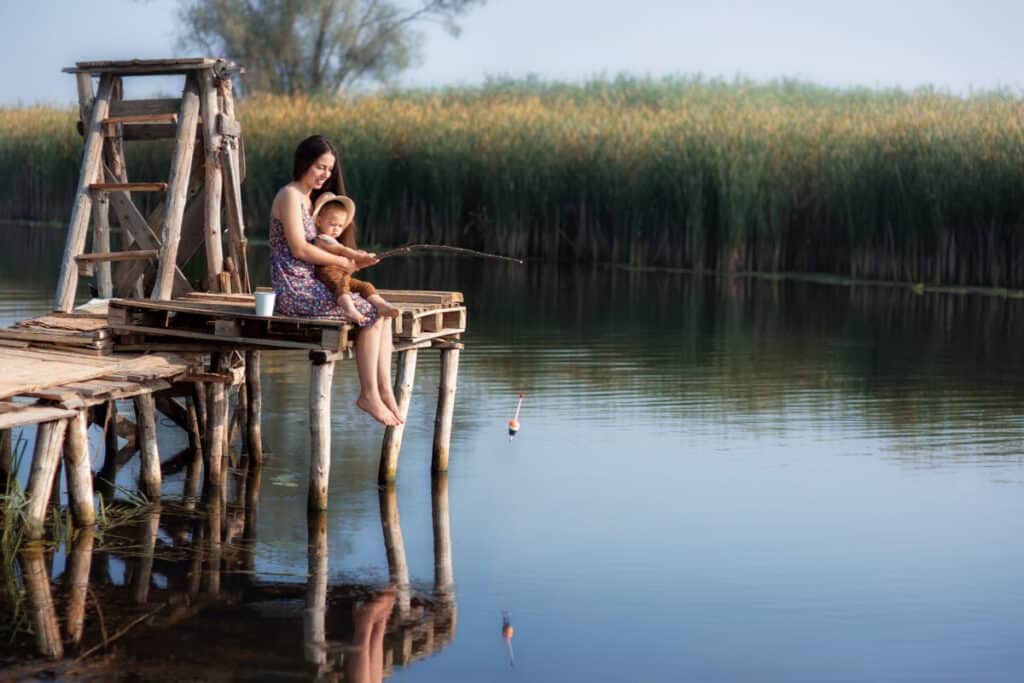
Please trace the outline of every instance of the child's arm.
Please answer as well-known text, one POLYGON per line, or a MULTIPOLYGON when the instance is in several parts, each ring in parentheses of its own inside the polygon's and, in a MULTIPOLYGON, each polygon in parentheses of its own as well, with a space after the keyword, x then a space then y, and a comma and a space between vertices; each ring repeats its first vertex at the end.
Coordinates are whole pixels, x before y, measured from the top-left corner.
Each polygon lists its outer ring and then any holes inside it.
POLYGON ((318 234, 313 240, 316 245, 333 254, 351 259, 357 263, 360 268, 371 265, 375 265, 378 261, 375 254, 344 246, 334 238, 327 235, 318 234))

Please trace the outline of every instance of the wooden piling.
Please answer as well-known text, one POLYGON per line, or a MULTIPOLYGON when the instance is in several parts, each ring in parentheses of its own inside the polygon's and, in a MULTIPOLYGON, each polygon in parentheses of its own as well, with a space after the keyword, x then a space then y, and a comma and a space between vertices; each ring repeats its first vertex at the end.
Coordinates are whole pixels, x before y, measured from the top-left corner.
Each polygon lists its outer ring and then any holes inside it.
MULTIPOLYGON (((228 410, 224 385, 218 382, 212 382, 206 385, 206 411, 207 415, 206 446, 204 452, 207 457, 207 479, 211 485, 219 486, 225 481, 223 476, 228 410)), ((229 363, 228 354, 219 352, 211 354, 211 372, 223 372, 227 370, 229 363)))
POLYGON ((117 408, 115 401, 111 400, 103 403, 101 423, 103 431, 104 451, 104 460, 95 485, 100 494, 105 498, 113 497, 114 487, 119 467, 118 460, 117 408))
POLYGON ((94 543, 94 529, 90 526, 78 529, 67 559, 66 579, 68 587, 66 633, 67 641, 76 646, 81 642, 84 626, 85 611, 94 543))
POLYGON ((13 474, 13 459, 12 432, 10 429, 0 430, 0 492, 6 491, 9 476, 13 474))
POLYGON ((92 470, 88 442, 88 423, 85 411, 81 409, 74 417, 69 419, 65 437, 64 458, 67 479, 69 503, 74 524, 79 527, 92 526, 95 522, 95 511, 92 470))
POLYGON ((448 470, 450 441, 459 363, 459 349, 455 348, 441 349, 441 367, 437 406, 435 418, 432 460, 432 472, 444 472, 448 470))
POLYGON ((26 536, 30 539, 40 539, 43 535, 46 514, 67 425, 67 420, 58 420, 38 424, 34 453, 26 491, 28 502, 25 512, 26 536))
MULTIPOLYGON (((398 369, 395 381, 395 394, 403 421, 407 416, 414 386, 418 349, 409 349, 398 353, 398 369)), ((378 482, 381 486, 396 481, 401 444, 404 432, 404 424, 386 427, 381 452, 378 476, 378 482)))
POLYGON ((329 360, 322 363, 312 362, 311 366, 309 387, 310 455, 308 510, 326 510, 328 502, 328 490, 330 466, 331 434, 330 408, 331 404, 331 390, 335 361, 329 360))
POLYGON ((251 462, 262 463, 263 459, 262 430, 262 398, 261 373, 261 351, 247 351, 245 360, 246 366, 246 374, 245 389, 247 397, 246 436, 246 448, 251 462))
POLYGON ((102 180, 101 166, 104 138, 101 121, 107 117, 112 88, 112 75, 104 74, 100 81, 98 92, 91 109, 91 114, 87 124, 82 164, 69 224, 56 297, 55 308, 68 313, 74 306, 77 288, 78 272, 76 257, 83 253, 92 206, 91 184, 102 180))
POLYGON ((141 461, 139 486, 144 495, 151 501, 157 501, 160 497, 162 482, 162 476, 156 429, 155 406, 155 400, 152 394, 143 394, 135 397, 134 402, 137 423, 139 430, 139 444, 141 461))
POLYGON ((379 488, 379 496, 380 514, 390 580, 396 587, 399 612, 403 617, 408 616, 411 605, 409 574, 401 528, 396 488, 392 485, 379 488))
POLYGON ((449 504, 448 495, 448 475, 445 471, 432 474, 432 514, 434 565, 434 582, 435 590, 439 592, 451 591, 453 584, 452 554, 451 545, 449 504))
POLYGON ((60 659, 63 655, 63 644, 51 590, 50 575, 42 548, 34 544, 20 551, 18 559, 23 582, 30 606, 28 612, 33 624, 33 630, 36 636, 37 648, 40 654, 51 659, 60 659))

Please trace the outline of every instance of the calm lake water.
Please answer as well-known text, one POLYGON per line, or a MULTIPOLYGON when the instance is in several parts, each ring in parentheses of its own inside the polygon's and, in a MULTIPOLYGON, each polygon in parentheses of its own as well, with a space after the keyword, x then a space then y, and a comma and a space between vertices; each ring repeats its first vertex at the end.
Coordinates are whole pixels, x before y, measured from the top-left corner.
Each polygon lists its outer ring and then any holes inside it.
MULTIPOLYGON (((444 681, 1016 681, 1024 679, 1024 371, 1022 302, 974 295, 916 294, 903 288, 872 288, 543 265, 515 266, 468 260, 405 258, 382 264, 366 276, 381 287, 464 291, 470 323, 461 362, 449 475, 432 494, 429 466, 439 359, 422 352, 394 497, 379 492, 375 482, 382 430, 355 409, 355 365, 340 363, 335 378, 330 510, 308 530, 306 508, 308 362, 303 353, 264 353, 264 439, 272 453, 251 506, 229 505, 220 571, 211 571, 210 521, 179 511, 184 474, 168 475, 161 513, 139 514, 98 540, 90 571, 111 632, 161 602, 180 600, 118 641, 109 670, 136 671, 140 677, 294 680, 311 679, 310 620, 326 613, 326 660, 349 680, 444 681), (435 521, 450 523, 452 588, 435 582, 435 521), (150 581, 137 547, 156 527, 157 549, 150 581), (519 436, 510 443, 505 429, 520 391, 525 393, 519 436), (404 552, 409 588, 389 572, 389 549, 404 552), (503 639, 503 612, 515 627, 512 639, 503 639), (179 601, 192 589, 206 601, 179 601), (398 510, 401 524, 381 524, 398 510)), ((0 226, 0 322, 4 324, 49 310, 63 241, 61 229, 0 226)), ((0 664, 18 667, 34 657, 30 621, 21 620, 0 646, 0 664)), ((64 630, 70 560, 64 546, 43 558, 64 630)), ((162 425, 165 459, 186 443, 181 433, 162 425)), ((95 609, 86 608, 84 648, 100 641, 95 609)), ((253 279, 266 281, 266 247, 255 247, 253 279)), ((130 487, 138 470, 136 457, 118 479, 130 487)), ((30 560, 6 578, 21 587, 30 560)))

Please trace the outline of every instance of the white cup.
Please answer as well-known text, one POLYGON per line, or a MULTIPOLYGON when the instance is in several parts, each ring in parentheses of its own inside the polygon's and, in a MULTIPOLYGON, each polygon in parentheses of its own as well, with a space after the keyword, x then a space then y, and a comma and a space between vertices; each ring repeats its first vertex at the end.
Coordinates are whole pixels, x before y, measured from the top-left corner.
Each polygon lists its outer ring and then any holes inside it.
POLYGON ((276 294, 271 288, 257 288, 255 292, 255 306, 256 314, 260 316, 269 317, 273 315, 274 308, 275 304, 276 294))

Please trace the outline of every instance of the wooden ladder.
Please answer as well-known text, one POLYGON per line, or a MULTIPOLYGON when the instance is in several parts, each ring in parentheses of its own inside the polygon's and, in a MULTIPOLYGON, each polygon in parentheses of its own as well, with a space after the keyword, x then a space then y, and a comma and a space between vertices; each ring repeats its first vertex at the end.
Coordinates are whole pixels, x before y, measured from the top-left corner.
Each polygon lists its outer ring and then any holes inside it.
POLYGON ((99 297, 146 296, 158 301, 185 294, 194 289, 181 270, 201 246, 205 246, 206 276, 200 287, 212 292, 243 293, 251 292, 241 197, 244 166, 239 124, 235 117, 230 76, 241 71, 234 63, 212 58, 81 62, 63 71, 76 74, 84 148, 81 169, 67 235, 55 305, 59 311, 69 311, 74 307, 79 275, 95 275, 99 297), (128 181, 124 142, 167 139, 175 141, 167 180, 128 181), (122 100, 123 77, 183 74, 185 81, 181 98, 122 100), (132 199, 132 193, 158 193, 162 197, 146 217, 132 199), (120 250, 111 249, 111 208, 121 231, 120 250), (226 214, 228 257, 224 257, 221 212, 226 214), (85 251, 91 221, 92 231, 91 250, 85 251), (94 95, 93 76, 100 77, 94 95))

